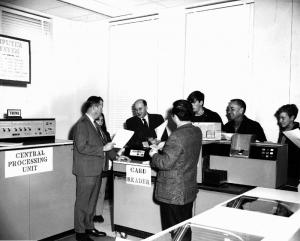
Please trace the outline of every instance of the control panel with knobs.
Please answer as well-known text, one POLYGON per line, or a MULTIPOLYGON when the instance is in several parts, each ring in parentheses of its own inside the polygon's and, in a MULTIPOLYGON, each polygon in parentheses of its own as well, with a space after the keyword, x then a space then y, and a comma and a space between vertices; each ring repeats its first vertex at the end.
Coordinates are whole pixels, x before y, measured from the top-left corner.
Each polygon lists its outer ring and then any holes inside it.
POLYGON ((55 136, 55 119, 18 119, 14 120, 8 119, 1 119, 0 122, 0 140, 3 139, 19 138, 34 137, 46 137, 55 136))

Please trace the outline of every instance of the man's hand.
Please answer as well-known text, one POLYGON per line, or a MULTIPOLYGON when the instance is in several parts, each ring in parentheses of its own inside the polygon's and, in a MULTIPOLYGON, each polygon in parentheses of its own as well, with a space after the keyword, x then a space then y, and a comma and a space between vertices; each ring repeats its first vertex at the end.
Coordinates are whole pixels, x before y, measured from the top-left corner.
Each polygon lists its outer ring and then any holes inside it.
POLYGON ((129 162, 132 160, 126 156, 122 155, 118 157, 117 156, 117 161, 129 162))
POLYGON ((117 155, 120 156, 124 153, 125 149, 126 148, 122 148, 118 151, 117 155))
POLYGON ((149 153, 150 157, 153 157, 154 154, 158 153, 158 150, 156 145, 151 145, 151 149, 149 153))
POLYGON ((115 144, 116 143, 111 142, 107 143, 107 144, 103 146, 103 151, 109 151, 113 149, 115 144))
POLYGON ((149 136, 148 140, 151 144, 152 145, 157 145, 159 142, 156 138, 150 137, 149 136))

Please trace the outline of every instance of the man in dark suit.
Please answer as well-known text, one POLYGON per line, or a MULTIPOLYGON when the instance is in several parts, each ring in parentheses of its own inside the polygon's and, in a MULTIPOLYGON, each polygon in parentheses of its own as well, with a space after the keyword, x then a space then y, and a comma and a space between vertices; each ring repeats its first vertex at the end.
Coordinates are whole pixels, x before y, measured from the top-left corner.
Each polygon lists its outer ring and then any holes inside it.
POLYGON ((107 235, 103 232, 101 232, 94 227, 93 218, 95 214, 95 210, 99 193, 101 182, 101 175, 105 161, 105 154, 111 155, 114 160, 116 154, 110 150, 112 150, 114 143, 110 142, 106 144, 98 131, 94 122, 100 115, 102 113, 103 103, 103 99, 100 97, 92 96, 88 98, 85 104, 86 113, 79 119, 74 128, 74 143, 73 166, 73 174, 76 175, 76 198, 74 212, 74 226, 76 234, 76 239, 80 241, 91 241, 90 235, 98 237, 107 235))
POLYGON ((250 134, 254 135, 255 139, 261 142, 262 142, 266 141, 266 137, 264 132, 263 129, 259 123, 248 118, 245 114, 246 108, 246 104, 243 100, 239 99, 231 99, 226 109, 227 114, 226 115, 229 121, 224 125, 223 130, 225 132, 229 133, 250 134))
MULTIPOLYGON (((160 202, 162 224, 162 228, 166 229, 174 225, 192 217, 192 212, 193 202, 196 198, 197 190, 197 165, 202 144, 202 133, 200 128, 193 126, 191 120, 193 115, 193 111, 191 103, 185 100, 178 100, 173 103, 173 107, 171 111, 172 118, 178 127, 172 133, 166 142, 160 154, 157 149, 153 145, 149 155, 152 156, 151 166, 158 169, 155 191, 155 199, 160 202)), ((172 233, 172 237, 174 237, 175 233, 172 233)), ((190 240, 188 238, 184 240, 190 240)))
MULTIPOLYGON (((164 122, 162 115, 156 114, 149 114, 147 111, 147 103, 144 99, 139 99, 134 102, 134 103, 133 107, 136 115, 126 120, 126 129, 134 131, 134 134, 127 144, 128 147, 143 148, 143 142, 148 142, 151 138, 155 139, 157 137, 155 132, 155 128, 156 128, 164 122)), ((162 136, 161 141, 165 141, 168 137, 167 132, 165 131, 162 136)))

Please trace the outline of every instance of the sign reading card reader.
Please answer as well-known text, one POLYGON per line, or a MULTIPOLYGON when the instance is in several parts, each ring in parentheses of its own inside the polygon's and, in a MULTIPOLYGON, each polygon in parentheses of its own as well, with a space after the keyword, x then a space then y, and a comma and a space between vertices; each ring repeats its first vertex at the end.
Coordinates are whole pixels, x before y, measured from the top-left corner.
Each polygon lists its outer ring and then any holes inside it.
POLYGON ((126 183, 129 184, 138 185, 147 187, 151 187, 151 169, 152 168, 143 166, 135 165, 126 165, 126 183))

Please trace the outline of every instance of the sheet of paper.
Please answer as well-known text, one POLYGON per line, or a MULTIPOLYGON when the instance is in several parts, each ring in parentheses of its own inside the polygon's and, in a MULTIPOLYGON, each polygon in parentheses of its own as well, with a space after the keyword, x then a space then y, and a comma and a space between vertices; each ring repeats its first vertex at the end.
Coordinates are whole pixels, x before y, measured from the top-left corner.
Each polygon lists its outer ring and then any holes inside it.
POLYGON ((112 141, 112 142, 116 144, 114 147, 117 148, 123 148, 127 143, 133 135, 134 133, 134 131, 127 130, 123 129, 119 129, 116 133, 112 141))
POLYGON ((300 148, 300 130, 298 129, 293 129, 295 130, 285 131, 282 133, 288 138, 296 145, 297 145, 298 148, 300 148))
POLYGON ((165 142, 160 142, 158 145, 158 149, 161 150, 162 150, 165 144, 165 142))
POLYGON ((160 126, 158 126, 155 130, 157 136, 157 140, 161 140, 163 134, 167 126, 168 122, 168 120, 164 121, 160 126))
POLYGON ((151 149, 162 150, 165 144, 165 142, 160 142, 157 144, 150 145, 150 147, 151 149))

